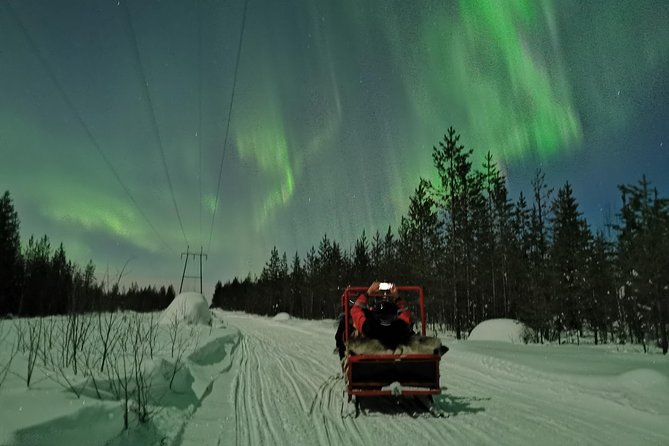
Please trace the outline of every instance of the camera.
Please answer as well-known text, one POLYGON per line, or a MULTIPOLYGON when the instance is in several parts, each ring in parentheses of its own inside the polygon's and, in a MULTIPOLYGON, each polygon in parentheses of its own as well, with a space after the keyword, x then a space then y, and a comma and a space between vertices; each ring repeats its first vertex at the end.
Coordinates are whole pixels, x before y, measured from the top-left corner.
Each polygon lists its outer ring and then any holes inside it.
POLYGON ((393 283, 384 282, 380 282, 382 283, 379 283, 379 291, 387 291, 392 289, 394 285, 393 283))

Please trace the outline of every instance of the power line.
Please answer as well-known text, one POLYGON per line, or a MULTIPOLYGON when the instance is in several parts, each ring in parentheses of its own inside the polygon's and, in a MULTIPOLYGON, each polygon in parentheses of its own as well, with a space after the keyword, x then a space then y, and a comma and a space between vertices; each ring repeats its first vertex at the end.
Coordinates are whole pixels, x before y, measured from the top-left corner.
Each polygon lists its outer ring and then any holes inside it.
POLYGON ((202 141, 202 88, 202 79, 203 75, 202 58, 202 2, 198 0, 198 68, 199 66, 198 75, 198 134, 197 132, 198 139, 199 169, 199 194, 198 198, 199 206, 199 236, 200 244, 202 244, 202 141))
POLYGON ((154 105, 152 101, 148 86, 148 82, 142 64, 137 41, 129 10, 126 2, 122 2, 133 43, 133 53, 142 78, 143 91, 149 107, 154 135, 157 140, 163 166, 176 214, 186 245, 188 245, 187 239, 177 204, 165 156, 162 140, 156 118, 154 105))
POLYGON ((235 68, 233 80, 233 84, 228 113, 225 135, 219 171, 216 196, 212 218, 208 246, 208 250, 209 250, 211 243, 216 212, 218 204, 224 159, 227 147, 231 117, 235 94, 240 59, 245 28, 247 8, 249 0, 245 0, 241 27, 236 58, 235 68))
POLYGON ((126 185, 104 152, 89 128, 70 99, 62 85, 51 69, 46 59, 41 52, 10 2, 5 3, 11 14, 27 41, 33 53, 39 61, 47 75, 55 85, 62 98, 81 126, 103 160, 128 197, 139 213, 144 219, 160 241, 166 248, 170 249, 148 217, 143 211, 126 185))

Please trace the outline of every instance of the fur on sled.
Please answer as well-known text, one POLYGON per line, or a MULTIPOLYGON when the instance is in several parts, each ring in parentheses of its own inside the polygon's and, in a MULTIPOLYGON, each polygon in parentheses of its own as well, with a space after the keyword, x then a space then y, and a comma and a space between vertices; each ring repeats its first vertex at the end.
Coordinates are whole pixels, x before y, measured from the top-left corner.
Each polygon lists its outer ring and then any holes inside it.
POLYGON ((373 338, 357 337, 348 340, 347 349, 350 354, 440 354, 441 346, 441 342, 439 338, 433 337, 415 335, 410 337, 409 341, 405 344, 399 344, 395 350, 388 349, 378 340, 373 338))

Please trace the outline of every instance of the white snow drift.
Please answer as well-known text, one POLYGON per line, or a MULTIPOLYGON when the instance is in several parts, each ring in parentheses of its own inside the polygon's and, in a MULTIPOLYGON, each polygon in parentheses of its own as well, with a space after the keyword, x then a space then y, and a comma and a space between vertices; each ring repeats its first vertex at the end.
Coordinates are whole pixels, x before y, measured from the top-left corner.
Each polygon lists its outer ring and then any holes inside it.
POLYGON ((479 323, 471 332, 467 340, 486 341, 493 341, 508 342, 516 344, 519 343, 526 343, 530 330, 526 325, 516 320, 510 319, 492 319, 479 323))
POLYGON ((168 325, 181 322, 185 322, 189 324, 202 324, 207 325, 211 324, 211 314, 206 300, 201 293, 191 292, 184 292, 176 296, 172 302, 163 312, 160 319, 160 324, 164 325, 168 325))

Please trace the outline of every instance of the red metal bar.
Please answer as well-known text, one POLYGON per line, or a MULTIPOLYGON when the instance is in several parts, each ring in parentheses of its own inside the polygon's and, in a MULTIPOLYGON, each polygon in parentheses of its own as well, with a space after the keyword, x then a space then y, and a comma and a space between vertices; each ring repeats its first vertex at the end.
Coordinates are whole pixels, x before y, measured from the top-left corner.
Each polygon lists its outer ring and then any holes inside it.
POLYGON ((348 357, 349 362, 370 361, 381 361, 385 362, 398 361, 402 359, 429 360, 433 360, 437 361, 440 359, 440 355, 428 354, 410 354, 370 354, 352 355, 348 357))
MULTIPOLYGON (((391 396, 393 395, 392 391, 388 390, 379 390, 357 389, 352 388, 349 392, 350 397, 354 395, 361 396, 391 396)), ((441 389, 431 389, 419 390, 413 389, 415 390, 403 390, 401 393, 402 396, 407 395, 436 395, 441 393, 441 389)))

